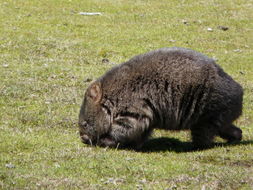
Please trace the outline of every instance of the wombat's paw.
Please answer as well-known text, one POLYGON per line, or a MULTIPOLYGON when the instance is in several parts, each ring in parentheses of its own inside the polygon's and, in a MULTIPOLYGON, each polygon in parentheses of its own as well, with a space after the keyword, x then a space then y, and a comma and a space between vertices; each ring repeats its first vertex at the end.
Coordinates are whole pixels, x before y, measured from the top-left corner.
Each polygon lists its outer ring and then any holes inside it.
POLYGON ((232 124, 233 125, 229 125, 229 127, 225 127, 221 128, 219 134, 222 138, 227 140, 228 143, 233 143, 241 141, 242 137, 242 131, 241 129, 237 127, 232 124))
POLYGON ((235 143, 241 141, 242 137, 242 130, 236 127, 235 126, 231 132, 231 136, 228 140, 228 143, 235 143))
POLYGON ((104 136, 106 137, 103 137, 100 139, 98 144, 96 145, 103 147, 109 147, 113 148, 117 147, 118 144, 117 143, 114 139, 109 136, 104 136))
POLYGON ((82 134, 81 136, 80 134, 81 140, 84 144, 86 144, 92 145, 92 142, 88 136, 84 134, 82 134))

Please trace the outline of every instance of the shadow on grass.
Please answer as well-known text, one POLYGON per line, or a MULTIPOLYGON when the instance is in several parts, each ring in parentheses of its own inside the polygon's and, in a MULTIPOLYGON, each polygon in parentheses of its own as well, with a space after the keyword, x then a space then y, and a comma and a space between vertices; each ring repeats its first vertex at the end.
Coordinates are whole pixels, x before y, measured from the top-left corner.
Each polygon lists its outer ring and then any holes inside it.
MULTIPOLYGON (((172 151, 178 153, 188 152, 199 151, 199 149, 194 148, 191 142, 183 142, 177 139, 173 138, 170 138, 162 137, 160 138, 156 138, 148 140, 145 144, 138 152, 157 152, 172 151)), ((250 141, 243 141, 235 143, 213 143, 215 144, 211 147, 206 149, 210 149, 216 147, 226 147, 242 145, 253 144, 253 140, 248 140, 250 141)))

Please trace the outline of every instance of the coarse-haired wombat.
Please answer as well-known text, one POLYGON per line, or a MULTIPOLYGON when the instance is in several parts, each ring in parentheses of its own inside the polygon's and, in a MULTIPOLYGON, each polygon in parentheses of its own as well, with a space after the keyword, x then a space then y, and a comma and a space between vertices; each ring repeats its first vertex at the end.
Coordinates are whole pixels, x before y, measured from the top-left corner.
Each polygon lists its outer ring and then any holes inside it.
POLYGON ((236 82, 217 65, 214 60, 200 53, 189 49, 173 47, 174 48, 163 48, 140 55, 134 57, 128 61, 113 68, 90 85, 86 91, 79 115, 79 123, 80 135, 83 142, 87 144, 112 147, 129 147, 140 148, 151 133, 154 128, 173 130, 177 130, 190 129, 193 143, 195 147, 202 148, 209 147, 212 143, 214 136, 219 136, 230 142, 236 141, 240 141, 242 137, 242 131, 231 123, 240 116, 242 112, 242 105, 243 91, 240 85, 236 82))

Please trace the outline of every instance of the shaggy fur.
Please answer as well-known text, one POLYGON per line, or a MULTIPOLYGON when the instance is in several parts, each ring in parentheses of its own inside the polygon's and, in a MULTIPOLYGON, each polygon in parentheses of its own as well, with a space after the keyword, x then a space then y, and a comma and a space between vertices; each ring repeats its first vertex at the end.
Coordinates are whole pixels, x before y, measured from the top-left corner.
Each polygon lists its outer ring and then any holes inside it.
POLYGON ((141 147, 154 128, 170 130, 179 130, 190 129, 193 143, 196 147, 203 148, 210 146, 215 135, 219 136, 231 142, 241 140, 242 136, 242 131, 231 123, 240 116, 242 112, 242 100, 243 92, 242 88, 211 59, 200 53, 188 49, 176 48, 164 48, 134 57, 128 61, 115 67, 91 84, 86 91, 83 103, 81 107, 79 118, 79 123, 80 135, 84 143, 95 145, 112 147, 121 146, 141 147))

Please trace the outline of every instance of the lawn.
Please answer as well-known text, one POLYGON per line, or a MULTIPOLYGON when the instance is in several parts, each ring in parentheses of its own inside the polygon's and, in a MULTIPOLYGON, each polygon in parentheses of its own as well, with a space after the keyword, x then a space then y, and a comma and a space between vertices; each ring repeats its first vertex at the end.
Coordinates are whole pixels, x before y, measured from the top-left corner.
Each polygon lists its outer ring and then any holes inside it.
POLYGON ((166 189, 199 189, 203 190, 230 189, 239 189, 248 190, 253 189, 253 21, 253 0, 223 0, 191 0, 187 1, 167 0, 45 0, 18 0, 8 1, 1 0, 0 5, 0 167, 0 189, 166 189), (216 146, 210 149, 201 151, 191 151, 190 132, 169 132, 157 130, 141 151, 108 149, 84 145, 80 142, 77 124, 78 115, 84 92, 88 84, 115 65, 125 61, 135 55, 159 48, 174 46, 191 48, 216 59, 218 64, 244 87, 244 102, 243 115, 234 123, 243 130, 243 140, 237 144, 228 144, 219 138, 216 139, 216 146), (79 12, 101 12, 103 15, 91 16, 79 15, 79 12))

